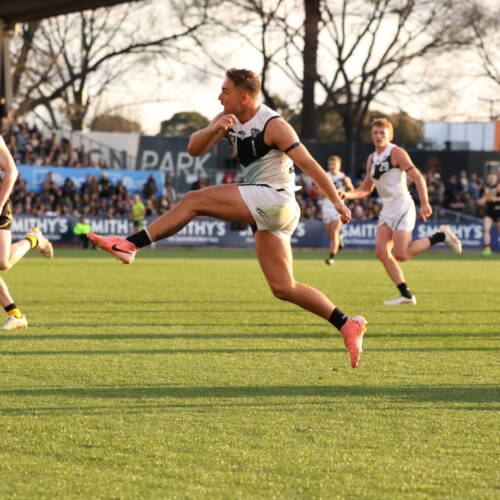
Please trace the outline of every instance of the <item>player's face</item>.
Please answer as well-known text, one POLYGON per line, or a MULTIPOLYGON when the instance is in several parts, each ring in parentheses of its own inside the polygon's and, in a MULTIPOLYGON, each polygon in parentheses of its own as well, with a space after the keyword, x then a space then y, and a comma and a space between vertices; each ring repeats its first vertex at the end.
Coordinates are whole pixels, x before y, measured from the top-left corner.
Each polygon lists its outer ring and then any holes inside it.
POLYGON ((234 82, 230 79, 226 78, 222 85, 221 91, 218 98, 224 108, 224 113, 228 114, 231 113, 235 114, 241 111, 242 98, 242 94, 241 89, 235 86, 234 82))
POLYGON ((330 172, 334 175, 338 174, 341 166, 339 161, 335 159, 336 160, 330 160, 328 165, 329 167, 330 172))
POLYGON ((372 128, 372 140, 374 145, 379 148, 382 148, 388 145, 390 141, 390 131, 388 128, 376 126, 372 128))
POLYGON ((489 174, 487 177, 487 183, 490 187, 494 187, 497 183, 497 178, 495 174, 489 174))

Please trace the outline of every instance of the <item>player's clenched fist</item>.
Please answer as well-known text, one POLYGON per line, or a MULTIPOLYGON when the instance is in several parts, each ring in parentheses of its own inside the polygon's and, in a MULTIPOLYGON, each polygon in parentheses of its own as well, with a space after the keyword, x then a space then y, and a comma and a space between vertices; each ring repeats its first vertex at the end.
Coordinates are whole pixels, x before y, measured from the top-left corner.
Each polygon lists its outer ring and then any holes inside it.
POLYGON ((231 114, 226 114, 220 116, 212 125, 212 131, 217 134, 222 132, 226 133, 237 119, 235 115, 231 114))
POLYGON ((334 204, 335 208, 339 214, 341 219, 342 223, 346 224, 350 222, 351 219, 351 215, 350 211, 345 204, 341 201, 334 204))

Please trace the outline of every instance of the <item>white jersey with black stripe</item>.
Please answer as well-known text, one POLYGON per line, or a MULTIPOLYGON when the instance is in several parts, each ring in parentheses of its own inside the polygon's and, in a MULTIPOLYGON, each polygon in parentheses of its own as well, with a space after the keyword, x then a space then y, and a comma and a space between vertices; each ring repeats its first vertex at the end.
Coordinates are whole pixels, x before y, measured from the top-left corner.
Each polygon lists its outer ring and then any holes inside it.
POLYGON ((407 186, 407 174, 391 162, 391 153, 395 145, 390 142, 380 154, 375 151, 371 156, 370 174, 375 184, 376 189, 385 209, 398 209, 412 199, 407 186))
MULTIPOLYGON (((345 182, 344 180, 346 176, 344 172, 338 172, 337 174, 333 174, 328 170, 327 174, 331 180, 338 190, 345 190, 345 182)), ((331 209, 335 210, 333 203, 326 197, 321 200, 322 207, 323 205, 323 210, 331 209)))
POLYGON ((281 116, 267 106, 262 104, 255 115, 245 123, 235 122, 229 130, 227 136, 232 148, 237 153, 246 183, 264 183, 276 186, 285 187, 293 189, 295 178, 293 162, 285 153, 274 147, 268 146, 264 141, 264 135, 267 124, 273 119, 281 116))

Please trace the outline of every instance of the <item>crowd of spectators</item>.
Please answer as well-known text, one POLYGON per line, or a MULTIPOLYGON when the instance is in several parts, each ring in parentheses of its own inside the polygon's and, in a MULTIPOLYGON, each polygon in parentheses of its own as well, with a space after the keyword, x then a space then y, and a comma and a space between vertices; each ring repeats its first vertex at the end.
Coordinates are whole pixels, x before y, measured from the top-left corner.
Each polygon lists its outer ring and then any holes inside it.
POLYGON ((30 125, 15 118, 3 118, 1 124, 1 134, 17 165, 50 166, 61 166, 81 168, 107 168, 106 161, 101 157, 97 161, 93 161, 90 154, 82 147, 73 147, 70 140, 59 136, 55 133, 45 134, 35 125, 30 125))
MULTIPOLYGON (((20 175, 16 182, 11 196, 14 210, 14 214, 51 215, 96 216, 119 217, 130 217, 133 203, 133 196, 127 189, 121 180, 114 184, 109 180, 105 171, 99 177, 88 175, 83 183, 78 188, 72 178, 66 178, 62 186, 57 185, 50 172, 44 182, 41 193, 28 192, 26 183, 20 175)), ((141 193, 146 211, 146 216, 153 216, 160 215, 170 209, 177 199, 176 191, 169 182, 161 190, 162 194, 158 195, 158 187, 152 174, 144 185, 141 193)))
MULTIPOLYGON (((66 178, 62 186, 58 185, 49 172, 40 193, 29 192, 25 181, 19 175, 12 193, 12 198, 15 214, 48 215, 104 215, 108 217, 130 217, 132 209, 133 197, 121 180, 114 184, 109 180, 106 172, 102 172, 99 177, 88 175, 83 183, 78 188, 72 178, 66 178)), ((468 215, 481 217, 483 208, 476 203, 482 192, 483 180, 475 174, 469 175, 463 170, 459 176, 452 175, 448 180, 443 182, 439 175, 431 172, 424 173, 427 182, 430 202, 434 206, 439 206, 468 215)), ((169 182, 161 187, 159 196, 155 178, 151 175, 140 193, 146 209, 146 216, 157 216, 169 210, 178 198, 174 186, 169 182)), ((303 174, 297 174, 296 183, 302 187, 295 195, 300 206, 303 220, 314 219, 321 219, 321 210, 320 195, 317 188, 310 178, 303 174)), ((348 201, 347 204, 351 211, 353 220, 376 220, 382 207, 375 191, 372 195, 366 198, 348 201)), ((191 185, 189 189, 200 189, 212 184, 206 178, 200 177, 191 185)), ((227 175, 221 180, 225 183, 237 182, 241 180, 239 175, 227 175)), ((413 183, 409 190, 417 203, 418 197, 413 183)), ((362 179, 356 179, 354 185, 359 186, 362 179)))
MULTIPOLYGON (((28 192, 25 181, 20 177, 17 181, 12 194, 15 213, 38 215, 56 214, 61 215, 105 215, 109 217, 120 216, 130 217, 133 198, 121 181, 114 185, 107 177, 104 171, 100 176, 88 176, 79 188, 69 176, 60 187, 49 173, 40 193, 28 192)), ((72 147, 71 142, 52 133, 47 136, 35 125, 31 126, 14 118, 2 119, 1 134, 18 165, 106 168, 106 162, 101 158, 95 163, 82 147, 72 147)), ((438 163, 430 161, 422 170, 427 182, 430 204, 473 216, 482 216, 482 207, 476 203, 481 194, 484 181, 476 173, 469 174, 464 170, 443 180, 438 163)), ((169 209, 178 198, 174 188, 170 182, 160 188, 160 196, 152 175, 141 192, 147 215, 160 215, 169 209)), ((295 182, 303 188, 296 194, 301 210, 303 219, 321 219, 320 196, 312 180, 303 174, 298 174, 295 182)), ((373 220, 377 218, 381 207, 375 191, 370 197, 347 202, 354 220, 373 220)), ((233 154, 227 158, 222 183, 238 182, 243 180, 236 159, 233 154)), ((189 188, 198 189, 211 185, 211 180, 200 176, 189 188)), ((418 197, 413 183, 409 189, 417 203, 418 197)), ((352 180, 355 187, 361 183, 362 178, 352 180)))

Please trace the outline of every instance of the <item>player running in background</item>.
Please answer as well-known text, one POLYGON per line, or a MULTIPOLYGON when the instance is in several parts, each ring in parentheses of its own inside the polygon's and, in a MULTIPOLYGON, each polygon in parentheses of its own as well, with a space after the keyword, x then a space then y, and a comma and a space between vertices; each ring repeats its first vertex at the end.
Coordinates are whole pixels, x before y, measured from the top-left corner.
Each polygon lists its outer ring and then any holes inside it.
POLYGON ((485 208, 483 223, 483 237, 484 245, 483 256, 489 256, 492 254, 491 247, 491 229, 494 223, 496 225, 499 236, 500 234, 500 180, 495 173, 489 173, 486 178, 486 182, 480 193, 481 197, 477 200, 477 204, 485 208))
MULTIPOLYGON (((328 265, 332 265, 338 251, 343 248, 342 238, 340 233, 342 226, 341 218, 334 205, 329 198, 320 191, 322 216, 324 226, 330 242, 329 249, 329 254, 325 262, 328 265)), ((341 171, 342 159, 338 156, 330 156, 328 159, 328 170, 327 174, 330 178, 338 190, 350 191, 354 189, 350 178, 341 171)))
MULTIPOLYGON (((32 248, 37 248, 43 256, 49 259, 53 257, 53 249, 51 243, 44 237, 39 229, 34 226, 25 238, 13 244, 11 240, 12 204, 9 198, 18 174, 15 163, 3 139, 0 136, 0 168, 4 174, 0 184, 0 270, 4 271, 11 268, 32 248)), ((0 304, 7 313, 7 318, 0 326, 1 330, 23 329, 27 328, 27 319, 19 310, 10 294, 5 281, 0 277, 0 304)))
POLYGON ((259 263, 272 291, 277 298, 291 302, 327 320, 340 331, 350 355, 352 367, 356 367, 359 361, 366 321, 362 316, 349 317, 342 312, 321 292, 294 280, 291 245, 291 235, 299 222, 300 210, 295 198, 295 180, 294 163, 313 179, 333 203, 344 224, 350 221, 350 213, 339 197, 336 189, 325 172, 300 142, 294 130, 279 114, 260 103, 260 82, 256 73, 243 69, 232 69, 227 72, 218 98, 224 110, 216 116, 207 127, 192 134, 187 149, 192 156, 201 156, 223 138, 227 139, 238 156, 247 183, 218 185, 187 193, 177 205, 150 224, 145 229, 126 238, 88 235, 94 243, 126 263, 132 263, 137 250, 176 233, 197 216, 210 216, 225 220, 250 224, 255 230, 255 245, 259 263))
POLYGON ((407 176, 415 183, 420 203, 420 217, 425 221, 433 214, 428 199, 427 188, 425 180, 404 149, 391 143, 393 136, 393 127, 391 122, 384 118, 377 118, 372 121, 371 129, 375 152, 368 157, 365 177, 360 187, 352 191, 340 194, 346 199, 355 199, 367 196, 376 188, 382 203, 382 208, 379 218, 376 235, 376 256, 382 263, 387 273, 396 286, 400 294, 397 298, 383 302, 387 305, 416 304, 416 298, 409 289, 398 262, 404 262, 434 245, 445 241, 455 253, 462 253, 461 242, 448 225, 441 226, 437 232, 431 236, 412 241, 412 234, 416 219, 416 209, 407 186, 407 176))

